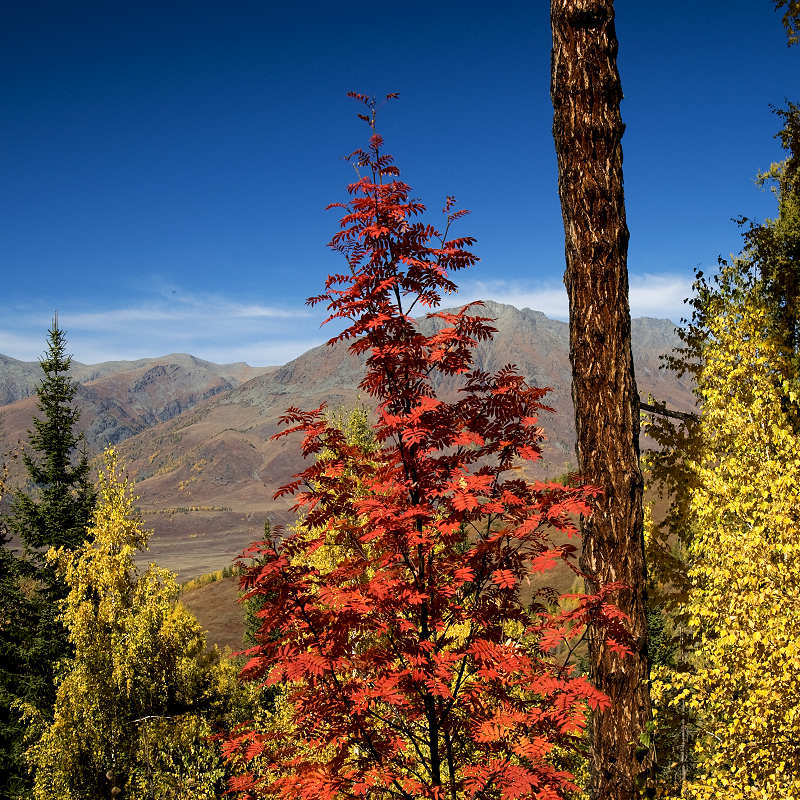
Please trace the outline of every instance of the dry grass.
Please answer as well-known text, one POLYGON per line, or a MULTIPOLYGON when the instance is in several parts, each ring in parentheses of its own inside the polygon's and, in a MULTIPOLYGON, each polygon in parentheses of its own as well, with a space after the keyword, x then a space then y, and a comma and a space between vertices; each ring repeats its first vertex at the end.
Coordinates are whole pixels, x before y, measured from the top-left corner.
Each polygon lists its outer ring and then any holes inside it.
POLYGON ((187 590, 188 584, 184 585, 180 602, 195 616, 206 631, 209 646, 216 644, 222 649, 229 648, 234 651, 243 650, 244 618, 244 609, 238 602, 238 575, 230 575, 212 579, 187 590))

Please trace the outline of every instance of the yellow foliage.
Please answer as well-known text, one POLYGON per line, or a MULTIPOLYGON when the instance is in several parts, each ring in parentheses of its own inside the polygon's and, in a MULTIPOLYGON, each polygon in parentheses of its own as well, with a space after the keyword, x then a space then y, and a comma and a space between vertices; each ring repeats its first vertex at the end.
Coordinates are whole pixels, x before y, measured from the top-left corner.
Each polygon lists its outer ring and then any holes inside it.
POLYGON ((180 590, 181 594, 185 594, 208 584, 224 580, 235 575, 239 575, 241 571, 239 567, 235 565, 230 565, 221 569, 192 578, 180 585, 180 590))
POLYGON ((720 294, 715 312, 706 319, 708 333, 697 387, 702 400, 699 455, 691 467, 697 478, 688 494, 693 531, 688 554, 690 588, 686 619, 695 645, 689 672, 679 675, 665 668, 654 676, 655 697, 666 696, 671 705, 685 703, 698 723, 696 750, 698 773, 684 790, 695 800, 767 800, 800 798, 800 440, 791 421, 796 412, 783 390, 782 375, 788 374, 791 356, 782 337, 772 334, 770 311, 759 293, 739 286, 738 290, 720 294))
POLYGON ((146 547, 148 535, 134 513, 135 496, 111 449, 105 454, 105 467, 100 473, 98 501, 87 541, 77 551, 51 550, 48 557, 70 588, 60 613, 75 655, 61 665, 53 720, 45 720, 28 711, 31 744, 26 756, 35 772, 34 800, 91 800, 108 797, 113 785, 118 785, 126 797, 174 798, 190 796, 196 800, 215 797, 224 784, 224 771, 216 744, 208 740, 214 726, 222 721, 236 692, 235 666, 207 649, 201 625, 177 602, 179 591, 174 574, 153 565, 139 575, 134 564, 134 553, 146 547))

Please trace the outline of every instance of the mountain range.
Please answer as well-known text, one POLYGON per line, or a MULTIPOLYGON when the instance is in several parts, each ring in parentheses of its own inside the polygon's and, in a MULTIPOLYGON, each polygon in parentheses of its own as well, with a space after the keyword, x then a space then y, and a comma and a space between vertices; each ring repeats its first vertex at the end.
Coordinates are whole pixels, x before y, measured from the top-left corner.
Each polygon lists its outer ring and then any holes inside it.
MULTIPOLYGON (((256 368, 243 364, 218 365, 181 353, 158 358, 87 365, 73 362, 72 377, 78 384, 75 402, 81 412, 80 425, 90 453, 99 453, 108 444, 117 445, 135 481, 145 522, 154 531, 149 558, 178 571, 182 579, 225 566, 250 542, 260 537, 266 517, 275 525, 291 522, 290 503, 272 500, 275 490, 303 467, 297 441, 288 438, 272 441, 281 414, 290 406, 313 408, 325 402, 331 407, 369 404, 358 388, 364 365, 341 344, 316 347, 283 366, 256 368)), ((551 387, 547 403, 557 411, 540 420, 548 437, 538 476, 561 474, 574 464, 575 433, 570 387, 568 325, 535 311, 487 301, 483 313, 495 319, 495 338, 476 347, 475 366, 491 371, 513 362, 532 385, 551 387)), ((637 381, 641 397, 651 394, 679 410, 693 407, 690 380, 659 369, 659 357, 679 344, 672 321, 640 317, 632 322, 633 349, 637 381)), ((0 449, 5 450, 24 439, 36 407, 34 392, 42 373, 37 362, 24 362, 0 355, 0 449)), ((436 387, 441 396, 454 396, 459 381, 450 378, 436 387)), ((429 333, 436 321, 421 319, 421 328, 429 333)), ((17 462, 12 478, 23 479, 17 462)))

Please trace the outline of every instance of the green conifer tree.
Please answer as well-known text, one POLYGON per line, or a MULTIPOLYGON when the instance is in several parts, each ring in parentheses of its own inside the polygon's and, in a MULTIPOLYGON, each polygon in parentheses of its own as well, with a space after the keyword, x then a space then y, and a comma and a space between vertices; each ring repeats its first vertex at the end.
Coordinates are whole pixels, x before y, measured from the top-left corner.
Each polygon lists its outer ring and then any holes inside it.
MULTIPOLYGON (((261 626, 261 621, 257 614, 263 606, 264 597, 256 596, 248 598, 242 597, 240 601, 244 607, 244 622, 243 645, 246 648, 250 648, 257 644, 257 640, 256 635, 261 626)), ((263 541, 268 541, 273 534, 272 526, 270 520, 266 519, 264 525, 264 534, 263 541)), ((253 564, 258 563, 255 560, 253 564)))
MULTIPOLYGON (((8 534, 7 518, 3 514, 0 518, 0 800, 19 797, 26 786, 22 762, 22 733, 18 718, 12 707, 24 668, 21 657, 25 650, 22 646, 28 628, 31 622, 31 604, 21 588, 20 579, 20 559, 9 546, 10 538, 8 534)), ((5 494, 8 469, 7 460, 0 468, 0 502, 5 494)))
POLYGON ((16 491, 6 524, 10 532, 20 539, 26 550, 21 558, 3 546, 0 583, 0 657, 0 800, 26 796, 30 778, 22 759, 24 731, 16 704, 25 703, 49 717, 55 701, 55 678, 58 662, 71 654, 66 632, 58 618, 58 605, 68 590, 44 556, 51 546, 74 551, 85 539, 95 502, 95 491, 90 481, 87 451, 77 452, 81 441, 76 429, 79 414, 72 404, 77 387, 68 376, 71 360, 66 351, 66 338, 55 317, 49 332, 47 351, 40 362, 44 374, 38 390, 38 410, 22 459, 28 475, 27 491, 16 491))
POLYGON ((37 390, 39 410, 42 416, 33 418, 34 431, 29 431, 29 445, 22 457, 35 494, 31 496, 20 490, 15 495, 11 522, 12 530, 17 533, 36 562, 40 564, 44 561, 40 556, 50 547, 77 548, 84 540, 95 502, 95 493, 89 478, 89 465, 85 448, 78 454, 80 438, 75 429, 80 413, 72 404, 78 386, 69 377, 71 358, 66 352, 66 338, 55 317, 49 331, 48 350, 40 362, 44 376, 37 390))

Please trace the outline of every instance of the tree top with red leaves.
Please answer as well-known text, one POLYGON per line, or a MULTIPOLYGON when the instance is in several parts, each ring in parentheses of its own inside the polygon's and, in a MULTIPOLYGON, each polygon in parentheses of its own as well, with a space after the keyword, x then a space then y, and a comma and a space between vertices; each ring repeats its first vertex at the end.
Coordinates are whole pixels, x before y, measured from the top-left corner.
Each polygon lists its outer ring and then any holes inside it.
POLYGON ((471 237, 450 237, 450 226, 465 214, 448 196, 443 231, 423 221, 424 205, 413 197, 375 129, 376 99, 351 93, 369 112, 359 115, 371 128, 369 145, 349 155, 363 175, 349 187, 338 230, 329 245, 345 256, 347 271, 328 277, 324 292, 308 303, 326 303, 330 320, 344 320, 346 328, 328 342, 349 341, 353 356, 367 356, 362 387, 378 404, 369 447, 325 418, 325 409, 288 409, 279 437, 301 433, 303 453, 315 461, 277 494, 293 493, 303 521, 289 534, 254 546, 259 561, 241 580, 247 597, 262 598, 261 630, 243 677, 283 686, 279 711, 271 721, 246 726, 227 741, 226 752, 242 769, 230 788, 241 797, 322 798, 561 798, 574 787, 562 754, 580 745, 587 709, 608 703, 569 663, 554 657, 579 639, 589 618, 602 621, 620 649, 626 637, 618 613, 605 601, 609 586, 592 596, 576 595, 560 607, 553 589, 531 587, 531 578, 562 562, 575 571, 575 516, 589 512, 592 488, 530 481, 521 467, 540 458, 544 434, 539 422, 547 389, 530 387, 511 364, 492 374, 473 367, 473 348, 494 334, 490 319, 470 313, 480 302, 450 313, 433 311, 456 287, 450 275, 477 262, 471 237), (449 402, 436 396, 435 376, 461 376, 458 396, 449 402), (437 330, 424 335, 410 314, 419 306, 430 309, 437 330))

